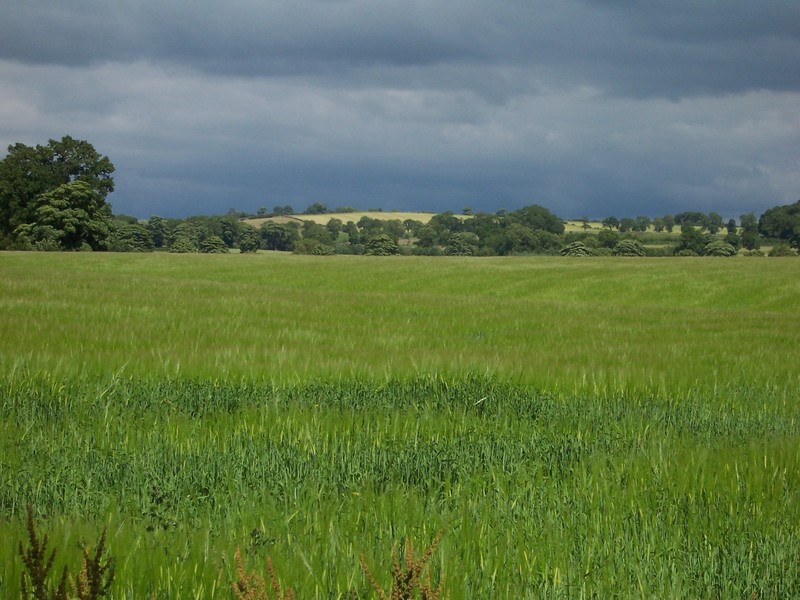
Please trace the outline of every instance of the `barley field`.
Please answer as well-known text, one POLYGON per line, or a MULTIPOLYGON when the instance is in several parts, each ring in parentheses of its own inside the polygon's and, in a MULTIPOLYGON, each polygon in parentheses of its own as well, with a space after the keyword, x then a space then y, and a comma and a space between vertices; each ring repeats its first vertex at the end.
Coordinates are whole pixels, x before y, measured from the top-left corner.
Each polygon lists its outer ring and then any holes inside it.
POLYGON ((193 255, 54 255, 3 253, 0 262, 0 370, 22 368, 73 377, 77 374, 250 379, 287 382, 355 377, 380 380, 432 373, 457 377, 466 372, 488 373, 553 391, 640 388, 659 391, 717 388, 732 381, 797 387, 800 350, 800 261, 751 258, 730 260, 605 258, 564 260, 560 257, 475 259, 435 257, 309 257, 269 253, 212 257, 193 255))
POLYGON ((107 550, 117 563, 112 598, 233 598, 237 547, 246 569, 265 573, 268 556, 279 579, 301 598, 377 598, 359 562, 361 554, 385 590, 390 587, 392 548, 409 539, 421 550, 442 532, 429 569, 451 598, 788 598, 800 595, 800 261, 788 259, 620 259, 510 258, 496 259, 251 256, 0 254, 0 597, 18 597, 23 566, 16 547, 26 536, 26 505, 32 504, 37 527, 58 550, 53 571, 76 564, 107 526, 107 550))
MULTIPOLYGON (((436 213, 390 211, 355 211, 344 213, 300 214, 281 216, 248 218, 244 222, 253 226, 258 227, 268 221, 283 223, 311 221, 318 224, 325 225, 333 218, 339 219, 344 223, 351 221, 356 223, 364 217, 382 220, 397 220, 401 221, 410 220, 428 223, 436 213)), ((456 216, 464 218, 461 214, 456 216)))

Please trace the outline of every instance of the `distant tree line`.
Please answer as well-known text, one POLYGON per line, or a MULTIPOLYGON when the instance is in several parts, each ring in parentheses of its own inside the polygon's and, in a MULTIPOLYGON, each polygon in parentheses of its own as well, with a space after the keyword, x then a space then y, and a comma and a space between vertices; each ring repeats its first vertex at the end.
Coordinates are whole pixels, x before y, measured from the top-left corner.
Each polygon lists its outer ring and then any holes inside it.
POLYGON ((402 221, 364 216, 355 223, 333 215, 326 225, 308 221, 281 223, 267 220, 259 229, 263 249, 292 251, 305 254, 333 254, 495 256, 534 254, 584 256, 732 256, 742 251, 756 256, 762 244, 771 245, 771 255, 791 255, 798 246, 799 239, 790 235, 792 219, 800 220, 796 205, 772 208, 759 220, 752 214, 741 215, 739 225, 733 218, 725 222, 719 214, 691 212, 659 217, 609 218, 603 220, 599 232, 585 218, 583 230, 566 232, 564 223, 543 206, 531 205, 512 212, 503 210, 493 213, 465 211, 463 216, 448 212, 433 216, 428 223, 409 219, 402 221))
POLYGON ((323 202, 313 202, 302 214, 317 215, 336 213, 323 225, 307 219, 267 219, 257 228, 243 221, 247 217, 285 217, 295 215, 292 205, 277 205, 270 211, 263 206, 253 215, 232 209, 225 215, 173 219, 154 216, 145 221, 122 214, 114 215, 105 197, 114 190, 113 164, 89 143, 66 136, 32 148, 20 143, 8 146, 8 154, 0 163, 0 249, 142 252, 152 251, 225 253, 235 249, 248 254, 260 249, 322 255, 326 254, 496 256, 531 254, 583 256, 617 255, 622 256, 731 256, 742 251, 757 255, 762 245, 770 246, 772 255, 794 255, 800 247, 800 203, 770 208, 758 218, 751 213, 726 221, 717 213, 687 212, 657 217, 606 217, 597 231, 584 216, 582 230, 566 232, 564 222, 547 209, 535 204, 514 211, 476 212, 466 207, 459 216, 450 211, 433 216, 426 224, 420 221, 363 217, 354 222, 340 217, 357 211, 351 206, 338 206, 331 212, 323 202))

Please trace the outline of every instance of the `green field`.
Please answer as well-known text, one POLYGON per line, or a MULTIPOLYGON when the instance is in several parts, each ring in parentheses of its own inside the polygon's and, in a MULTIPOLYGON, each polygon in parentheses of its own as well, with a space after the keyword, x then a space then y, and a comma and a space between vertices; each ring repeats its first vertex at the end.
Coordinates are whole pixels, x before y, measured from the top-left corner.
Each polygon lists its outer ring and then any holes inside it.
POLYGON ((792 259, 652 259, 308 257, 263 252, 252 256, 0 253, 0 597, 17 597, 22 566, 15 545, 25 539, 25 505, 32 502, 39 525, 59 551, 55 565, 79 563, 80 550, 108 526, 108 549, 118 562, 114 598, 230 598, 236 547, 241 549, 247 569, 266 571, 266 556, 272 556, 278 576, 302 598, 374 597, 358 563, 361 552, 388 588, 392 545, 408 537, 420 548, 444 532, 431 564, 452 598, 751 598, 800 597, 800 262, 792 259))
POLYGON ((800 262, 791 260, 635 259, 488 258, 394 257, 388 260, 365 257, 305 257, 274 253, 212 257, 192 255, 55 255, 11 253, 0 255, 0 366, 6 371, 21 367, 71 377, 78 374, 251 379, 290 382, 321 378, 364 377, 378 380, 432 373, 457 376, 466 372, 489 373, 555 391, 570 391, 588 386, 674 390, 718 388, 733 380, 796 387, 800 357, 800 262))

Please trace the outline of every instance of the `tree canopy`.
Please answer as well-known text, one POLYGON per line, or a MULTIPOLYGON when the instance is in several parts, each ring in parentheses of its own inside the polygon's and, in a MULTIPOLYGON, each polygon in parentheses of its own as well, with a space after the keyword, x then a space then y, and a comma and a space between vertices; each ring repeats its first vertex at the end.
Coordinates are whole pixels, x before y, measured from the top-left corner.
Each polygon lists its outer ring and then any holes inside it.
POLYGON ((767 210, 759 219, 758 228, 762 235, 787 241, 792 246, 796 248, 800 248, 800 199, 795 204, 774 207, 767 210))
POLYGON ((31 147, 18 143, 8 147, 8 154, 0 163, 0 242, 4 246, 53 250, 106 249, 111 231, 110 223, 111 209, 105 198, 114 188, 113 178, 114 166, 108 158, 100 155, 90 143, 65 136, 59 141, 50 139, 47 145, 31 147))
POLYGON ((517 210, 511 213, 511 217, 529 228, 536 230, 541 229, 558 235, 563 233, 565 229, 564 225, 559 218, 546 208, 538 205, 530 205, 517 210))

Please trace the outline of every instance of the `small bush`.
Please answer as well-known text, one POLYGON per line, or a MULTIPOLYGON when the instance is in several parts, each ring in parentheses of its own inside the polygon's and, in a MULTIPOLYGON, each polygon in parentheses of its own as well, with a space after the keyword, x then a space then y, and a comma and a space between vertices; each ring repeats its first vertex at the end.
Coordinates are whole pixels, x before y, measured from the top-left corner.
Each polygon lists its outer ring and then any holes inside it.
POLYGON ((793 249, 787 244, 781 244, 774 245, 767 256, 774 257, 786 257, 797 256, 797 252, 793 249))
POLYGON ((571 243, 563 248, 560 252, 561 256, 580 257, 586 257, 593 256, 592 252, 582 241, 577 241, 571 243))

